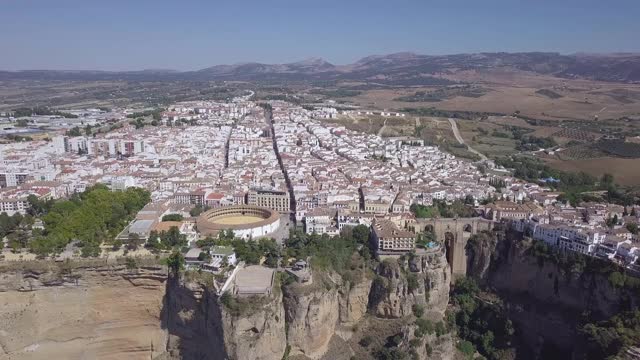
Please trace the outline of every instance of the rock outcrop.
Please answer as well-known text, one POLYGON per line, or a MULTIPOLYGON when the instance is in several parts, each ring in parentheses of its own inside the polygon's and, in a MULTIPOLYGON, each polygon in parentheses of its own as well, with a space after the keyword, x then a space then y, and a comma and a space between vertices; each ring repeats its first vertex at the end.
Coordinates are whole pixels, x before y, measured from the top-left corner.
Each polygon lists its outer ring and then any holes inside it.
POLYGON ((467 265, 467 276, 476 280, 477 282, 482 283, 486 280, 491 263, 495 253, 496 253, 496 246, 498 242, 496 234, 486 233, 482 232, 471 237, 468 241, 466 249, 467 265))
POLYGON ((506 248, 500 260, 495 262, 495 268, 488 276, 489 284, 494 288, 506 296, 524 296, 532 300, 539 301, 565 311, 571 309, 578 312, 589 311, 593 319, 610 317, 622 310, 623 300, 627 302, 632 300, 637 301, 636 297, 612 286, 607 277, 601 274, 587 271, 572 271, 550 260, 545 260, 529 253, 530 243, 526 241, 520 242, 511 242, 501 245, 506 248))
POLYGON ((377 275, 373 282, 369 304, 370 311, 377 316, 388 318, 401 318, 412 314, 414 305, 426 306, 427 310, 444 313, 449 300, 450 270, 443 252, 438 251, 422 254, 410 254, 399 259, 388 258, 381 262, 376 271, 377 275))
POLYGON ((326 353, 330 341, 335 332, 339 316, 338 284, 329 277, 317 274, 312 285, 293 284, 285 288, 285 308, 287 324, 287 341, 291 348, 290 355, 302 354, 309 358, 316 359, 326 353))
POLYGON ((414 359, 425 360, 451 360, 455 358, 455 352, 454 347, 455 339, 455 335, 452 333, 443 334, 439 336, 435 334, 426 334, 419 338, 415 336, 417 325, 406 325, 402 330, 404 348, 409 352, 414 354, 414 359))
POLYGON ((425 290, 424 293, 427 300, 426 309, 429 311, 436 311, 443 314, 447 307, 449 300, 449 294, 451 279, 451 270, 443 252, 429 254, 422 256, 417 256, 410 259, 409 263, 412 270, 416 269, 423 274, 423 281, 425 290))
POLYGON ((270 296, 239 298, 220 298, 208 288, 200 283, 171 277, 167 289, 168 299, 165 310, 167 318, 167 325, 170 335, 168 350, 174 359, 209 359, 216 360, 239 359, 280 360, 286 349, 285 317, 281 291, 276 291, 270 296))
POLYGON ((278 291, 269 297, 254 300, 248 299, 243 299, 253 304, 256 308, 237 313, 222 306, 223 335, 226 352, 228 359, 281 360, 287 345, 287 339, 285 329, 285 316, 282 293, 278 291))
POLYGON ((339 320, 342 325, 347 326, 352 326, 362 319, 362 317, 366 314, 372 282, 372 278, 363 275, 358 278, 351 281, 346 281, 339 289, 339 320))

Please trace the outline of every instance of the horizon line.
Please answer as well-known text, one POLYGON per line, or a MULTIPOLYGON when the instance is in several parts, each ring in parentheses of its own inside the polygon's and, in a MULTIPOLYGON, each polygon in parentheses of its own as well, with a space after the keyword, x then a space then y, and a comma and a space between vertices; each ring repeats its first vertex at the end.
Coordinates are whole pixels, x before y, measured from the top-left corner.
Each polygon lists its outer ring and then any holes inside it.
POLYGON ((634 51, 594 52, 581 51, 568 53, 553 51, 532 50, 530 51, 516 51, 512 52, 506 51, 493 51, 465 52, 441 54, 425 54, 412 51, 402 51, 383 54, 373 54, 360 57, 356 61, 342 64, 338 64, 327 61, 324 57, 312 56, 304 58, 300 60, 288 62, 270 62, 248 61, 241 61, 233 63, 221 63, 195 69, 186 70, 181 70, 169 68, 151 68, 120 70, 82 69, 52 69, 42 68, 20 69, 11 70, 5 69, 0 69, 0 72, 9 72, 13 73, 26 72, 90 72, 113 73, 144 72, 165 72, 182 73, 195 72, 218 66, 237 66, 250 64, 271 65, 285 65, 301 63, 310 60, 320 60, 337 67, 352 65, 364 59, 371 57, 381 57, 404 54, 408 54, 418 56, 430 56, 434 57, 445 56, 468 55, 495 54, 532 54, 536 53, 545 54, 556 54, 564 56, 576 56, 580 55, 587 56, 613 56, 617 55, 640 56, 640 52, 634 51))

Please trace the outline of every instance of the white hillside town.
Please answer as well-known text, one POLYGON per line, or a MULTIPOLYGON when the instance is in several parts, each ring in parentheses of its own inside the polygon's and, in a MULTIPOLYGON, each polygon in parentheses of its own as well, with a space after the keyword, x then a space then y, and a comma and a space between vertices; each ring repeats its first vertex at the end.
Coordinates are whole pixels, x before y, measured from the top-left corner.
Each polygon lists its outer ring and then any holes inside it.
MULTIPOLYGON (((640 209, 603 203, 588 203, 575 207, 557 202, 558 193, 547 187, 522 181, 500 172, 485 171, 497 167, 489 159, 476 163, 452 155, 413 137, 390 138, 354 131, 324 120, 339 117, 344 111, 328 106, 310 110, 284 101, 253 102, 246 95, 228 102, 196 101, 175 103, 158 115, 151 125, 127 120, 132 109, 117 109, 106 112, 93 109, 77 112, 79 118, 67 121, 54 117, 47 119, 38 116, 28 121, 51 123, 54 129, 49 139, 0 144, 0 213, 28 215, 34 198, 42 201, 68 198, 100 183, 115 192, 137 187, 147 189, 152 201, 143 208, 117 237, 124 241, 132 237, 144 242, 156 241, 156 234, 176 231, 188 242, 185 251, 188 265, 214 272, 225 266, 242 265, 231 247, 219 246, 201 252, 197 242, 207 237, 225 236, 227 229, 244 239, 273 238, 280 244, 296 226, 307 234, 337 235, 347 227, 364 225, 374 230, 374 235, 390 240, 380 241, 385 250, 408 252, 416 248, 415 234, 410 231, 416 218, 411 206, 431 206, 438 202, 463 201, 474 208, 478 215, 495 222, 508 222, 513 229, 559 250, 578 252, 632 266, 640 255, 640 241, 627 225, 639 223, 640 209), (110 127, 108 132, 90 131, 102 126, 110 127), (505 186, 498 190, 494 186, 497 179, 505 186)), ((2 251, 6 259, 18 259, 8 247, 2 251)), ((382 116, 405 117, 402 113, 382 112, 382 116)), ((349 110, 350 114, 366 115, 372 111, 349 110)), ((19 259, 28 259, 32 255, 22 254, 19 259)))

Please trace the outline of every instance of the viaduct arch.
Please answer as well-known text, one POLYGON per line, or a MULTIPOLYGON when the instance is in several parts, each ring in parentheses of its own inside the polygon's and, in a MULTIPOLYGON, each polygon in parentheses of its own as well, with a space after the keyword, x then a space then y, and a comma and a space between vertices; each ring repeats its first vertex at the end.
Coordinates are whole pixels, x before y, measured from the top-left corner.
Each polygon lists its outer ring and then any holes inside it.
POLYGON ((473 218, 439 218, 417 219, 413 225, 415 233, 429 231, 433 232, 437 240, 445 245, 447 257, 452 273, 453 277, 464 276, 466 273, 467 262, 465 249, 469 237, 478 233, 484 230, 493 230, 493 222, 479 217, 473 218))

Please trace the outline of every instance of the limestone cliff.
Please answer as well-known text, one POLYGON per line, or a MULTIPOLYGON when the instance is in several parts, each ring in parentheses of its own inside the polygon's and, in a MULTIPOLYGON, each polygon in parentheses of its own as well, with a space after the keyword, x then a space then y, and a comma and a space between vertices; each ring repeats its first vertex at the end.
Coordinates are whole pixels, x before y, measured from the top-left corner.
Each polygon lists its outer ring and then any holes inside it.
POLYGON ((518 329, 519 339, 524 346, 532 350, 535 358, 544 357, 545 353, 562 354, 567 357, 575 356, 580 335, 577 330, 586 313, 591 321, 606 319, 624 309, 638 305, 639 298, 625 290, 613 287, 605 274, 586 270, 580 271, 573 269, 571 263, 559 263, 552 259, 532 253, 532 241, 523 239, 519 234, 507 232, 504 240, 493 238, 481 238, 469 242, 467 253, 472 255, 468 263, 468 270, 471 276, 478 278, 502 298, 510 318, 518 329))
POLYGON ((286 345, 284 310, 281 293, 277 291, 270 296, 258 297, 236 298, 231 297, 219 298, 206 286, 201 283, 172 277, 167 290, 168 298, 166 309, 167 317, 167 325, 170 335, 168 350, 173 358, 186 359, 243 359, 278 360, 282 358, 286 345))
POLYGON ((490 285, 501 291, 515 295, 525 295, 550 305, 558 304, 564 307, 578 311, 590 311, 595 318, 608 318, 621 310, 621 302, 625 296, 624 291, 614 288, 605 276, 591 272, 575 272, 551 261, 528 255, 529 243, 525 242, 511 242, 509 247, 505 249, 506 253, 496 264, 496 268, 488 277, 490 285))
POLYGON ((166 269, 160 266, 151 266, 128 270, 125 266, 67 267, 63 264, 42 263, 33 270, 5 270, 0 275, 0 359, 143 359, 156 357, 164 353, 168 334, 162 327, 162 310, 165 291, 166 269))
POLYGON ((380 263, 376 271, 377 275, 373 282, 369 304, 370 311, 377 316, 389 318, 400 318, 412 314, 412 308, 414 304, 426 306, 427 310, 441 313, 445 311, 449 298, 450 270, 443 252, 435 252, 422 254, 410 254, 397 260, 392 258, 386 259, 380 263))
POLYGON ((490 266, 496 252, 496 246, 498 242, 497 234, 485 233, 479 233, 479 234, 472 236, 469 240, 465 250, 467 259, 467 276, 474 279, 480 283, 484 283, 487 277, 490 266))
POLYGON ((339 287, 339 320, 342 325, 347 326, 352 326, 358 323, 366 313, 368 304, 372 281, 372 279, 364 274, 350 281, 345 281, 342 286, 339 287))
MULTIPOLYGON (((424 310, 441 316, 447 305, 451 271, 442 252, 408 255, 404 258, 384 261, 373 273, 364 263, 339 275, 330 271, 314 271, 312 284, 291 283, 281 286, 277 281, 270 296, 239 298, 229 295, 219 297, 212 291, 208 274, 168 275, 166 268, 161 266, 134 267, 101 265, 69 268, 64 264, 49 264, 41 269, 6 271, 0 274, 0 355, 0 359, 82 359, 150 359, 162 360, 195 359, 229 360, 238 359, 280 360, 287 351, 292 359, 350 359, 353 355, 360 359, 372 358, 374 348, 366 349, 359 342, 366 336, 375 336, 381 339, 375 346, 384 347, 384 339, 413 324, 413 304, 420 304, 424 310)), ((444 359, 448 349, 442 337, 437 344, 426 338, 423 346, 444 359)))
POLYGON ((282 358, 287 345, 287 340, 285 332, 285 317, 282 294, 279 290, 273 296, 254 302, 250 300, 253 306, 260 305, 255 308, 239 312, 233 311, 223 307, 222 315, 224 330, 224 340, 226 352, 230 359, 278 360, 282 358))
POLYGON ((451 271, 444 252, 437 252, 428 254, 421 256, 417 256, 409 258, 409 263, 411 271, 416 271, 423 274, 423 281, 425 289, 425 295, 427 299, 426 309, 429 311, 436 311, 443 314, 447 307, 449 300, 449 294, 451 279, 451 271))
POLYGON ((439 336, 435 334, 426 334, 419 338, 415 336, 417 327, 414 323, 410 325, 406 325, 402 330, 403 344, 408 353, 414 353, 414 359, 425 360, 450 360, 454 359, 455 352, 454 348, 454 344, 456 340, 455 335, 451 333, 444 334, 439 336))
POLYGON ((309 358, 315 359, 326 353, 330 340, 334 334, 339 316, 338 283, 325 274, 316 274, 312 285, 293 284, 285 288, 285 303, 287 326, 287 339, 291 349, 290 355, 303 354, 309 358))

